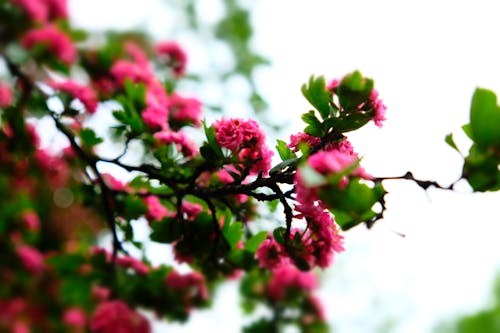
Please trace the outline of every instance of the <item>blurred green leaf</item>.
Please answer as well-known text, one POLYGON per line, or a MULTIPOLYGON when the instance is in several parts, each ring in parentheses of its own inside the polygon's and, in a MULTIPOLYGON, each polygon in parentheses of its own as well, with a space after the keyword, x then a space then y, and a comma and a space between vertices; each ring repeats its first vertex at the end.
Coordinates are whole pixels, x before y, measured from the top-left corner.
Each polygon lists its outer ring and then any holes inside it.
POLYGON ((474 93, 472 98, 470 114, 470 129, 473 140, 482 148, 486 148, 492 146, 500 146, 500 109, 497 104, 497 97, 494 92, 486 89, 477 88, 474 93))

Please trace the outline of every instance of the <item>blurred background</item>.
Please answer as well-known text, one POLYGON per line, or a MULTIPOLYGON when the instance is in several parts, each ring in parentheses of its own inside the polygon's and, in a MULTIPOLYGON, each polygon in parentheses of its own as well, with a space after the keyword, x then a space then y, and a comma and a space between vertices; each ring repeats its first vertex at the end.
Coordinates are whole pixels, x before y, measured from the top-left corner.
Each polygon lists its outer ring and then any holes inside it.
MULTIPOLYGON (((410 170, 417 178, 437 181, 446 187, 461 176, 461 156, 444 143, 444 136, 453 131, 459 148, 466 153, 469 143, 459 128, 468 121, 470 99, 477 85, 500 93, 499 7, 496 1, 479 0, 471 1, 312 0, 308 1, 180 0, 122 0, 72 0, 70 4, 73 22, 78 26, 97 31, 141 28, 158 40, 177 40, 189 53, 188 71, 191 75, 181 88, 200 97, 206 107, 207 121, 222 116, 256 117, 267 125, 268 143, 273 148, 277 137, 285 139, 303 129, 299 116, 310 109, 299 88, 312 74, 323 75, 328 79, 339 78, 356 69, 375 80, 375 85, 388 108, 387 119, 382 130, 372 125, 348 136, 357 152, 362 155, 364 168, 375 176, 399 176, 410 170)), ((495 320, 495 299, 494 284, 500 265, 499 237, 500 233, 499 193, 472 194, 466 182, 457 184, 455 192, 430 189, 425 192, 413 183, 399 180, 384 182, 389 193, 385 218, 369 230, 361 226, 344 234, 346 251, 337 257, 332 268, 321 273, 321 296, 326 305, 326 313, 334 332, 391 332, 490 332, 479 329, 488 320, 495 320), (473 320, 471 331, 464 329, 473 320), (476 320, 480 310, 483 320, 476 320)), ((212 326, 220 332, 237 332, 245 321, 238 307, 237 284, 231 283, 220 290, 212 310, 194 313, 188 324, 157 324, 155 332, 198 332, 212 326)))

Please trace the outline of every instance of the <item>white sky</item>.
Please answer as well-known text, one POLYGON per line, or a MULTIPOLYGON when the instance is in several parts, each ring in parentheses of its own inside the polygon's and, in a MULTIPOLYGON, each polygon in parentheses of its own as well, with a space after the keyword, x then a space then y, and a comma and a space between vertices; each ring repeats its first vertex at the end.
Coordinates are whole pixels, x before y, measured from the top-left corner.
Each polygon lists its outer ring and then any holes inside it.
MULTIPOLYGON (((456 132, 459 143, 466 149, 467 141, 460 134, 460 126, 467 122, 470 98, 476 85, 500 92, 500 48, 498 42, 500 6, 497 1, 460 1, 320 0, 300 1, 269 0, 259 1, 255 13, 256 47, 272 59, 273 66, 260 71, 259 80, 262 91, 271 104, 271 111, 277 119, 289 119, 292 113, 296 114, 293 133, 301 128, 299 115, 310 108, 300 94, 300 86, 312 74, 323 74, 328 78, 339 77, 357 68, 373 79, 388 108, 387 121, 381 131, 372 126, 350 137, 357 151, 364 155, 363 164, 368 171, 377 176, 401 175, 410 169, 418 177, 448 184, 458 178, 461 168, 460 157, 442 141, 448 132, 456 132)), ((360 228, 345 234, 347 250, 324 275, 321 295, 328 305, 327 312, 339 332, 375 332, 391 320, 395 320, 395 329, 379 331, 398 333, 429 332, 435 321, 480 308, 487 299, 500 259, 498 242, 500 215, 497 207, 500 193, 470 195, 466 186, 462 186, 460 193, 447 193, 436 190, 424 192, 411 183, 393 182, 385 184, 389 192, 387 218, 370 231, 360 228), (395 232, 404 233, 406 238, 399 237, 395 232)), ((156 6, 158 0, 128 1, 106 0, 72 1, 80 21, 102 26, 109 24, 111 12, 113 24, 124 26, 132 22, 167 31, 175 25, 175 19, 156 6)), ((190 325, 169 327, 168 332, 195 332, 215 326, 219 332, 237 332, 239 325, 235 291, 231 287, 221 290, 223 296, 216 300, 214 311, 195 315, 190 325)), ((204 0, 209 17, 211 2, 204 0)))

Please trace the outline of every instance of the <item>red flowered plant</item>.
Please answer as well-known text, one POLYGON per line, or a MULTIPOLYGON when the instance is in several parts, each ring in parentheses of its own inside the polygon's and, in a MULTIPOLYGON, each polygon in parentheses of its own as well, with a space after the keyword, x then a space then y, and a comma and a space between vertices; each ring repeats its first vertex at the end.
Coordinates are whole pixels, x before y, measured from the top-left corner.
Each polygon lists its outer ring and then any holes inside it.
MULTIPOLYGON (((382 217, 385 208, 383 180, 366 172, 346 135, 372 121, 380 128, 387 110, 370 80, 357 71, 327 83, 323 77, 311 77, 301 90, 314 109, 302 115, 306 127, 287 142, 278 139, 277 150, 281 162, 275 163, 262 126, 252 119, 222 117, 210 123, 202 120, 206 105, 200 100, 178 91, 178 82, 188 71, 187 53, 174 41, 152 44, 148 39, 128 33, 113 35, 96 44, 71 27, 65 0, 3 0, 0 17, 20 17, 24 19, 12 27, 0 20, 0 57, 7 66, 0 82, 0 231, 0 331, 87 332, 151 332, 151 325, 142 311, 152 311, 158 319, 185 321, 193 310, 209 306, 217 285, 228 279, 240 279, 243 302, 249 312, 261 303, 273 314, 246 327, 247 332, 276 332, 290 324, 305 332, 326 332, 326 316, 314 290, 317 286, 314 269, 327 269, 349 241, 340 232, 364 223, 369 227, 382 217), (176 261, 153 265, 147 250, 149 242, 167 244, 176 261), (279 223, 267 222, 266 211, 281 217, 279 223), (148 234, 147 242, 137 236, 142 227, 148 234), (110 124, 100 120, 114 117, 110 124)), ((497 185, 489 176, 492 160, 497 167, 498 143, 494 132, 483 137, 475 119, 471 122, 476 154, 483 154, 484 160, 466 159, 464 174, 478 190, 495 190, 497 185)), ((425 188, 437 183, 417 180, 409 173, 401 178, 413 180, 425 188)))

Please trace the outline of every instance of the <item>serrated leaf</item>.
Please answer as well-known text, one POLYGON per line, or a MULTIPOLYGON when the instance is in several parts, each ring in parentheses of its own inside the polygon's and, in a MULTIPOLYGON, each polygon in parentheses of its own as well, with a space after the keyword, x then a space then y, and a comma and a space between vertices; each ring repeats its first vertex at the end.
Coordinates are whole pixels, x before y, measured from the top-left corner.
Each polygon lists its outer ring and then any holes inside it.
POLYGON ((330 104, 329 106, 330 93, 327 91, 326 86, 325 78, 322 76, 317 77, 311 76, 309 80, 308 84, 303 84, 301 90, 304 96, 319 112, 322 118, 325 119, 329 117, 330 113, 330 104))

